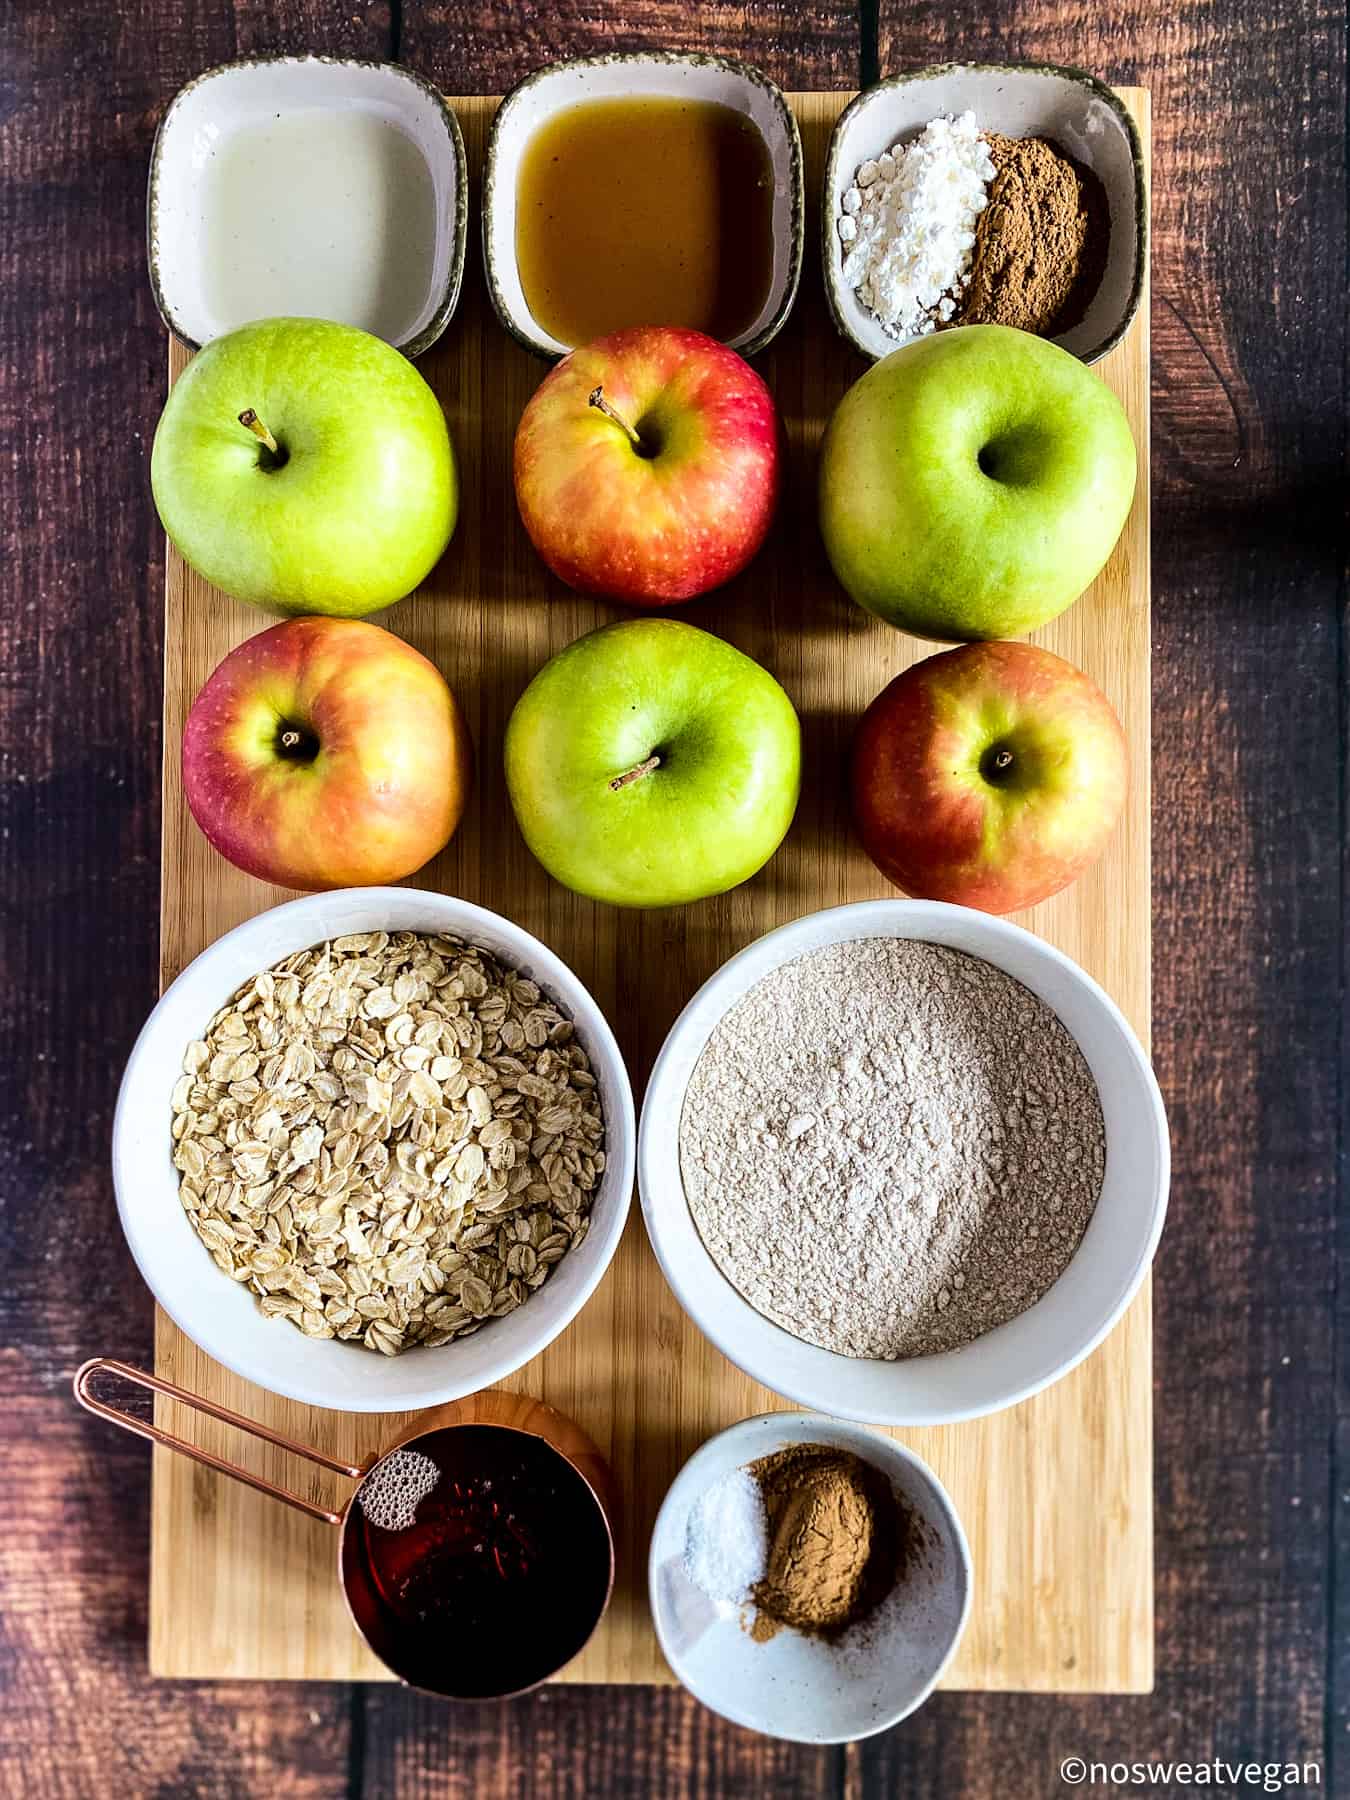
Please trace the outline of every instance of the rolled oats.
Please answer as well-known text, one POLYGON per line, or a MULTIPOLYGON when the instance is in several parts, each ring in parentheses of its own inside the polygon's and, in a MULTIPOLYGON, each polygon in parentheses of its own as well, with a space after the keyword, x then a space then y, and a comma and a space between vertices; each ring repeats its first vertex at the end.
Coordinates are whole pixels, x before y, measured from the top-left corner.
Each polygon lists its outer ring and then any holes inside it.
POLYGON ((186 1214, 218 1267, 253 1291, 265 1316, 286 1318, 307 1336, 355 1341, 380 1354, 453 1341, 516 1309, 587 1232, 592 1198, 605 1167, 604 1129, 595 1078, 570 1022, 528 979, 482 950, 445 935, 374 932, 345 936, 292 955, 242 987, 187 1049, 171 1098, 173 1158, 186 1214))

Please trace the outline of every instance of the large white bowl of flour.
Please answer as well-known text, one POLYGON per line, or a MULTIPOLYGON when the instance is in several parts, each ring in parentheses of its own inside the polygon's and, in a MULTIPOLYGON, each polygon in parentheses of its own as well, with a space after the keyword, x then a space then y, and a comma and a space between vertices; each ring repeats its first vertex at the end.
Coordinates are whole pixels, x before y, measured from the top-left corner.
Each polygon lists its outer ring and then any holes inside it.
MULTIPOLYGON (((945 1424, 999 1410, 1037 1393, 1081 1362, 1115 1325, 1141 1285, 1159 1240, 1166 1208, 1170 1162, 1164 1107, 1147 1056, 1123 1015, 1102 989, 1062 952, 1007 920, 943 903, 898 899, 859 903, 809 915, 767 935, 733 957, 697 992, 676 1021, 654 1066, 639 1125, 638 1176, 648 1235, 667 1279, 693 1320, 738 1367, 782 1396, 843 1418, 900 1426, 945 1424), (785 967, 830 952, 830 967, 867 969, 873 940, 914 940, 979 959, 1030 991, 1076 1044, 1096 1090, 1104 1148, 1100 1192, 1077 1246, 1038 1300, 958 1348, 868 1355, 866 1322, 851 1330, 858 1286, 900 1292, 912 1265, 917 1292, 926 1276, 922 1244, 856 1235, 854 1209, 870 1203, 844 1182, 822 1180, 818 1201, 808 1202, 820 1225, 804 1252, 816 1261, 795 1291, 821 1300, 815 1317, 787 1330, 773 1296, 794 1288, 794 1273, 761 1256, 760 1282, 734 1264, 710 1223, 704 1176, 690 1169, 689 1184, 715 1256, 695 1216, 681 1163, 681 1125, 692 1080, 694 1088, 683 1148, 698 1140, 721 1161, 724 1186, 752 1169, 733 1099, 710 1131, 707 1069, 694 1078, 706 1048, 727 1048, 724 1021, 750 1017, 748 996, 782 987, 785 967), (839 958, 830 947, 856 945, 870 954, 839 958), (853 1264, 846 1246, 867 1245, 853 1264)), ((904 1082, 908 1127, 941 1136, 948 1099, 940 1073, 919 1093, 911 1065, 904 1082)), ((744 1244, 762 1222, 766 1244, 787 1242, 773 1213, 773 1187, 760 1180, 746 1203, 759 1211, 735 1223, 744 1244)), ((799 1101, 800 1116, 769 1119, 771 1145, 827 1124, 808 1091, 799 1101)), ((766 1053, 763 1041, 728 1069, 744 1068, 748 1093, 766 1053)), ((784 1018, 782 1063, 800 1059, 791 1011, 784 1018)), ((1051 1111, 1042 1160, 1060 1155, 1061 1123, 1051 1111)), ((863 1140, 888 1160, 896 1146, 882 1142, 874 1116, 863 1140)), ((1066 1182, 1083 1147, 1066 1132, 1066 1182)), ((782 1206, 801 1212, 804 1194, 785 1191, 782 1206)), ((1008 1189, 1026 1213, 1025 1179, 1008 1189)), ((925 1289, 919 1311, 930 1312, 938 1300, 925 1289)), ((1058 1222, 1048 1211, 1041 1225, 1050 1234, 1058 1222)), ((951 1127, 961 1137, 959 1109, 951 1127)))

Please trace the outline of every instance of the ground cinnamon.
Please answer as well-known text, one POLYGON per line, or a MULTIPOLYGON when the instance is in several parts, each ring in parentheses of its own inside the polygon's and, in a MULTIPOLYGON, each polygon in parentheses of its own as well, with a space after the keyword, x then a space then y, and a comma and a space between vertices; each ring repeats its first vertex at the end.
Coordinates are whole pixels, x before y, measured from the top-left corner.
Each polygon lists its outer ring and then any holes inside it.
POLYGON ((853 1453, 823 1445, 798 1444, 749 1465, 762 1493, 767 1516, 769 1549, 766 1573, 751 1592, 756 1609, 751 1633, 758 1642, 773 1636, 782 1625, 833 1639, 873 1611, 894 1586, 907 1560, 912 1535, 910 1515, 901 1507, 886 1475, 853 1453))
POLYGON ((1107 225, 1105 194, 1095 176, 1042 138, 1012 138, 990 132, 986 137, 995 170, 987 204, 977 223, 970 275, 955 324, 997 323, 1049 336, 1062 331, 1081 318, 1096 289, 1104 266, 1107 225))

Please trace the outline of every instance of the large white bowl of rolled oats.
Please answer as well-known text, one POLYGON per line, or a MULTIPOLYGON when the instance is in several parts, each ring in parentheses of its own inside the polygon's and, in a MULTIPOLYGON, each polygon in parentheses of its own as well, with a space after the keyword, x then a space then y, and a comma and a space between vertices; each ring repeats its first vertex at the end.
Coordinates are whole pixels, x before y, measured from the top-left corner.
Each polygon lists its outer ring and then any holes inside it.
POLYGON ((113 1130, 113 1172, 121 1221, 138 1268, 166 1312, 200 1348, 249 1381, 301 1402, 352 1411, 394 1411, 445 1402, 498 1382, 543 1350, 573 1319, 603 1277, 623 1231, 633 1188, 636 1132, 631 1088, 621 1053, 601 1010, 575 974, 540 942, 502 916, 443 894, 391 887, 309 895, 254 917, 211 945, 168 988, 137 1040, 123 1080, 113 1130))

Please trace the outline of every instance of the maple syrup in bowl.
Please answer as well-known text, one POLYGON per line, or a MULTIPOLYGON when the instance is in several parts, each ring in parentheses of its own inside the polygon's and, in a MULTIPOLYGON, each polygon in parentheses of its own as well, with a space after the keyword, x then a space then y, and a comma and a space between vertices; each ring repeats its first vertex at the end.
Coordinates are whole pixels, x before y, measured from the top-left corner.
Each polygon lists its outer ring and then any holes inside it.
POLYGON ((536 71, 519 82, 498 108, 488 135, 482 187, 483 258, 489 296, 500 323, 524 346, 551 359, 619 329, 645 324, 700 329, 748 358, 766 347, 788 317, 800 278, 804 241, 804 177, 800 133, 782 91, 756 68, 718 56, 648 51, 569 60, 536 71))
POLYGON ((612 1535, 599 1494, 575 1464, 543 1435, 494 1423, 465 1423, 425 1432, 385 1456, 364 1478, 347 1513, 341 1548, 341 1578, 355 1622, 377 1656, 406 1683, 441 1696, 466 1699, 505 1697, 534 1687, 562 1669, 587 1643, 609 1600, 614 1566, 612 1535))
POLYGON ((561 344, 575 346, 636 324, 692 328, 731 344, 746 335, 763 309, 772 275, 774 173, 766 139, 748 116, 719 100, 657 96, 584 100, 543 121, 526 144, 516 181, 515 253, 526 302, 538 325, 561 344))

